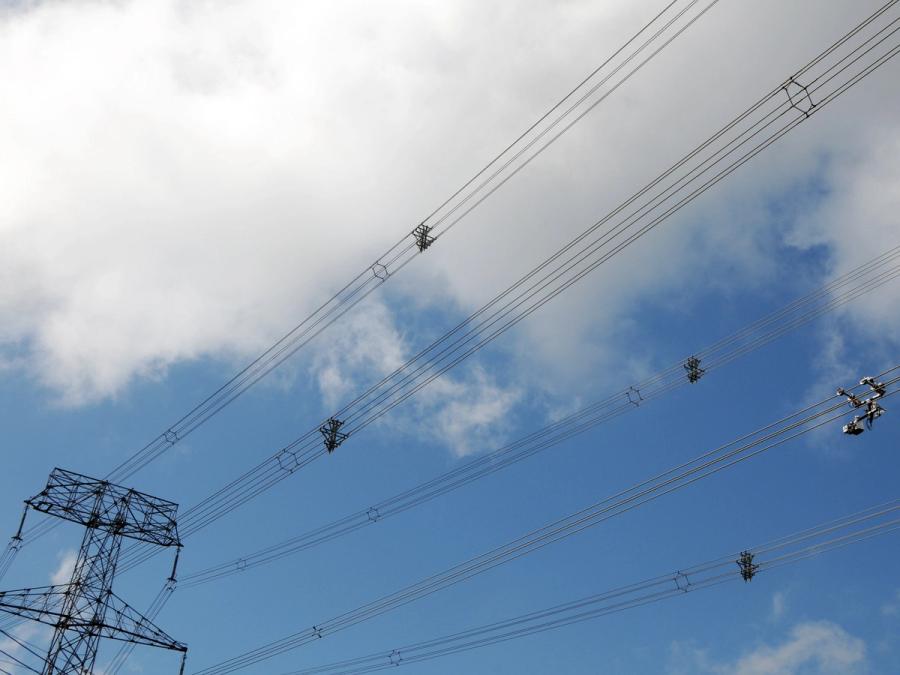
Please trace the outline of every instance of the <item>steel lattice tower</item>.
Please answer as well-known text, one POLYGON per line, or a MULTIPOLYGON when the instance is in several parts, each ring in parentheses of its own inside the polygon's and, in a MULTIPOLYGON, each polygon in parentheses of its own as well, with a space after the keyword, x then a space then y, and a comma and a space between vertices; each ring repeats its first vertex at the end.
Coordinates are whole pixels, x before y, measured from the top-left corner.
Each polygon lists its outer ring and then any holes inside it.
POLYGON ((174 581, 180 543, 175 519, 177 504, 104 481, 56 468, 51 474, 44 490, 26 502, 26 509, 16 537, 20 538, 28 508, 83 525, 86 529, 70 582, 66 584, 4 592, 0 593, 0 610, 53 626, 54 630, 48 654, 42 671, 44 675, 86 675, 93 672, 100 638, 108 638, 182 652, 181 670, 183 674, 187 646, 173 639, 113 593, 112 588, 123 537, 165 547, 176 547, 176 556, 170 580, 174 581))

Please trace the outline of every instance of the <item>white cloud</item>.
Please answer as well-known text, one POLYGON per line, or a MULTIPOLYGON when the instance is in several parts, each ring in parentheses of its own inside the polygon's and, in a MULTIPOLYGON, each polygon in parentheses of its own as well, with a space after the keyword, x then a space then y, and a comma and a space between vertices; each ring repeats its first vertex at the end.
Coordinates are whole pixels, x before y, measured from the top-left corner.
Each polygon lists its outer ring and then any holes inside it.
POLYGON ((76 551, 72 550, 67 550, 58 555, 59 562, 57 568, 50 576, 51 584, 56 585, 61 585, 69 583, 78 555, 76 551))
POLYGON ((845 675, 863 670, 866 658, 866 647, 862 640, 852 636, 839 626, 826 622, 799 624, 793 628, 787 640, 775 646, 762 646, 739 659, 729 671, 735 675, 786 675, 799 672, 804 668, 823 675, 831 673, 845 675))
POLYGON ((492 449, 497 445, 512 425, 509 416, 514 405, 519 401, 522 392, 514 386, 500 387, 482 368, 475 368, 470 376, 464 379, 446 378, 426 394, 419 406, 419 414, 422 419, 427 417, 433 420, 432 425, 423 425, 440 441, 450 446, 456 455, 461 456, 492 449))
MULTIPOLYGON (((800 247, 824 245, 831 251, 835 273, 843 273, 875 257, 890 247, 900 244, 900 170, 895 159, 900 153, 900 134, 894 125, 875 124, 856 137, 857 147, 842 155, 841 159, 827 163, 827 184, 832 187, 825 196, 800 218, 790 238, 791 242, 800 247)), ((844 312, 866 335, 882 339, 896 333, 900 327, 900 314, 896 311, 898 292, 895 283, 880 291, 865 296, 847 306, 844 312)))
MULTIPOLYGON (((386 248, 658 8, 645 3, 561 3, 461 2, 204 3, 142 1, 43 3, 0 16, 0 76, 9 105, 0 108, 0 177, 7 196, 0 205, 0 364, 25 369, 68 404, 80 404, 119 394, 136 378, 163 378, 171 365, 204 357, 244 360, 263 348, 386 248)), ((758 2, 721 4, 662 56, 392 284, 405 303, 454 313, 477 305, 613 205, 876 5, 845 1, 820 13, 812 0, 758 2)), ((892 162, 900 137, 885 77, 858 94, 860 103, 843 103, 817 117, 769 162, 733 178, 675 224, 664 227, 527 322, 505 345, 541 388, 585 386, 583 373, 644 364, 645 354, 614 357, 631 340, 640 300, 653 296, 677 306, 699 288, 766 282, 771 249, 786 233, 769 219, 768 202, 817 175, 830 191, 791 232, 793 245, 829 245, 837 270, 888 244, 899 183, 892 162)), ((367 333, 389 323, 371 315, 349 326, 351 356, 340 364, 320 355, 319 383, 334 400, 399 353, 390 342, 402 333, 367 333)), ((863 310, 873 327, 892 325, 887 292, 863 310)), ((484 405, 462 416, 481 415, 484 405)))
MULTIPOLYGON (((521 394, 515 385, 502 386, 478 365, 444 376, 422 391, 415 399, 415 404, 408 413, 387 423, 397 430, 419 432, 427 428, 430 437, 447 446, 460 456, 492 448, 508 428, 507 417, 521 394)), ((380 302, 367 302, 349 317, 346 323, 314 348, 311 370, 326 406, 332 407, 346 401, 365 386, 393 372, 414 354, 387 308, 380 302)))
MULTIPOLYGON (((9 629, 10 636, 0 635, 0 650, 23 662, 36 665, 34 659, 20 643, 22 642, 28 645, 33 645, 35 641, 45 639, 49 634, 49 629, 45 626, 35 622, 27 621, 9 629)), ((0 666, 13 675, 24 675, 29 672, 0 652, 0 666)))
POLYGON ((770 616, 773 621, 777 621, 781 619, 787 610, 787 606, 786 593, 779 591, 773 594, 770 616))
POLYGON ((312 371, 316 379, 325 404, 329 407, 342 403, 364 384, 378 380, 400 367, 408 358, 408 350, 404 337, 395 325, 392 315, 381 302, 366 302, 351 313, 341 327, 331 332, 326 340, 315 344, 312 371))
POLYGON ((826 621, 801 623, 793 627, 787 637, 773 645, 762 644, 732 662, 720 663, 711 659, 708 651, 677 643, 673 645, 669 670, 671 674, 702 673, 712 673, 718 675, 843 675, 865 672, 867 662, 865 641, 853 636, 836 624, 826 621))
POLYGON ((900 588, 894 594, 892 598, 883 604, 881 610, 882 615, 887 616, 900 616, 900 588))
POLYGON ((849 389, 858 383, 860 364, 857 357, 847 349, 845 337, 839 329, 832 329, 820 337, 821 346, 817 353, 818 373, 816 379, 808 388, 808 397, 810 401, 822 399, 823 392, 835 391, 838 386, 849 389))

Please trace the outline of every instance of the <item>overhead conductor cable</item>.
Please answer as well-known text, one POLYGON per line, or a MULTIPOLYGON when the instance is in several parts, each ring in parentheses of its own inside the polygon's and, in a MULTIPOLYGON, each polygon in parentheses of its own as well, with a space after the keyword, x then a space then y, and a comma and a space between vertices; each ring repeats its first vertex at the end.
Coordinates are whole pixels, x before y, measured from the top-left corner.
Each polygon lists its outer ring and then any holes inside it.
POLYGON ((856 545, 875 537, 896 534, 900 527, 900 499, 769 542, 726 556, 566 603, 447 635, 324 665, 293 670, 282 675, 316 675, 324 673, 355 675, 418 663, 486 647, 614 614, 737 580, 750 581, 759 574, 850 545, 856 545))
MULTIPOLYGON (((166 452, 214 416, 401 270, 436 240, 540 154, 592 110, 620 87, 716 4, 719 0, 672 0, 609 57, 417 225, 410 234, 406 235, 236 375, 108 474, 107 480, 123 481, 166 452)), ((6 555, 14 556, 25 543, 45 534, 55 526, 54 521, 45 520, 25 533, 25 541, 10 542, 6 555)))
MULTIPOLYGON (((897 0, 891 0, 791 76, 797 81, 802 81, 817 104, 809 111, 798 111, 785 93, 782 82, 656 179, 450 331, 329 417, 342 421, 341 431, 352 441, 353 436, 557 296, 802 123, 811 118, 900 52, 900 19, 896 15, 897 0)), ((185 512, 183 536, 190 536, 327 453, 319 428, 327 419, 185 512)))
MULTIPOLYGON (((635 409, 628 401, 629 390, 638 390, 647 402, 692 383, 678 362, 660 372, 497 449, 477 456, 455 468, 391 497, 281 542, 181 576, 178 587, 184 589, 218 580, 277 561, 403 513, 515 464, 635 409)), ((809 322, 850 303, 900 277, 900 246, 896 246, 813 291, 694 354, 691 358, 704 365, 703 370, 711 372, 809 322)))
MULTIPOLYGON (((631 511, 762 454, 814 430, 832 424, 843 416, 845 403, 830 397, 786 416, 777 421, 622 490, 596 503, 526 534, 505 544, 359 607, 283 637, 198 671, 194 675, 221 675, 237 671, 313 642, 428 596, 565 539, 608 520, 631 511)), ((900 380, 900 365, 896 365, 875 376, 888 388, 885 398, 897 393, 895 386, 900 380)))

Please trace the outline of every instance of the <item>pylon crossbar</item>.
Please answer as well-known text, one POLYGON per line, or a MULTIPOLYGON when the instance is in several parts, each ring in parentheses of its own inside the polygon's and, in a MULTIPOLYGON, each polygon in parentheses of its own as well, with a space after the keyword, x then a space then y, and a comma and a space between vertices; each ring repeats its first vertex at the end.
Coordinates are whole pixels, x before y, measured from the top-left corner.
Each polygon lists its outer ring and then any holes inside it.
POLYGON ((51 625, 56 625, 62 615, 62 607, 65 594, 69 588, 68 584, 34 588, 20 589, 0 592, 0 611, 26 618, 51 625))
POLYGON ((25 502, 35 510, 89 527, 115 531, 116 535, 162 546, 179 546, 176 523, 177 504, 130 489, 55 467, 50 475, 47 485, 42 492, 25 502))
POLYGON ((99 631, 100 637, 130 642, 180 651, 186 651, 187 647, 170 636, 116 595, 111 593, 106 604, 106 621, 99 626, 93 625, 91 618, 86 616, 68 616, 63 611, 65 597, 73 592, 70 583, 29 589, 23 589, 0 592, 0 611, 12 614, 52 626, 57 626, 61 620, 66 620, 67 627, 71 630, 95 628, 99 631))

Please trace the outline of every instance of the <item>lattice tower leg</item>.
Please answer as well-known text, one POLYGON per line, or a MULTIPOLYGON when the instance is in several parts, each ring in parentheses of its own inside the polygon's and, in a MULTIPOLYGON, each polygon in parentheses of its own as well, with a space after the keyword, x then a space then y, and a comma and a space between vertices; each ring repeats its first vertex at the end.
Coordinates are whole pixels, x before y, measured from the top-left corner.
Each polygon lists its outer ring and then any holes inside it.
MULTIPOLYGON (((121 546, 121 535, 88 525, 71 579, 70 590, 64 602, 63 614, 66 618, 62 619, 55 628, 43 675, 89 675, 93 672, 100 636, 100 628, 105 622, 105 617, 121 546)), ((102 508, 103 494, 97 497, 95 509, 102 508)), ((127 506, 124 502, 118 515, 124 519, 127 506)))

